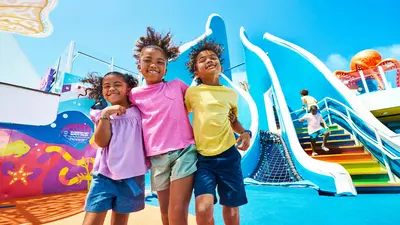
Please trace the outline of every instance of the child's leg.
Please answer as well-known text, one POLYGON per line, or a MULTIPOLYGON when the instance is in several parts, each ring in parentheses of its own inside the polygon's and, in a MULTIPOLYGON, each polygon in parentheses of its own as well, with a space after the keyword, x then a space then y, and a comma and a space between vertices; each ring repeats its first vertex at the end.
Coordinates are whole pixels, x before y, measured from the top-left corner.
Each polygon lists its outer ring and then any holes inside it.
POLYGON ((315 144, 316 146, 316 139, 315 138, 311 138, 311 146, 313 155, 315 152, 316 154, 316 149, 315 151, 316 147, 315 144))
POLYGON ((194 177, 194 173, 198 167, 196 166, 197 160, 197 151, 195 145, 190 145, 184 149, 173 152, 170 156, 173 159, 171 175, 170 195, 168 213, 169 220, 169 224, 178 225, 188 225, 188 210, 193 188, 194 177))
POLYGON ((127 225, 130 213, 140 211, 144 209, 145 205, 144 200, 145 202, 145 180, 144 175, 140 175, 132 178, 116 181, 115 181, 117 189, 116 198, 113 204, 113 212, 111 220, 111 225, 127 225))
POLYGON ((194 174, 193 174, 183 178, 179 179, 171 182, 170 191, 170 199, 168 211, 169 223, 178 225, 188 225, 188 209, 193 189, 194 174))
POLYGON ((99 225, 103 224, 108 210, 112 209, 112 205, 115 198, 116 188, 110 179, 102 175, 93 175, 93 177, 89 192, 88 192, 85 205, 85 209, 86 213, 84 218, 83 225, 99 225))
POLYGON ((196 202, 196 219, 197 225, 213 225, 215 224, 213 214, 214 212, 215 194, 202 194, 198 196, 197 196, 195 200, 196 202))
POLYGON ((157 191, 158 203, 159 201, 161 216, 162 224, 165 225, 169 225, 168 211, 169 205, 170 194, 170 190, 168 187, 168 189, 160 191, 157 191))
POLYGON ((214 225, 214 220, 213 216, 214 210, 214 205, 217 201, 215 192, 217 183, 217 178, 215 172, 215 168, 218 163, 218 159, 217 156, 207 157, 198 154, 197 170, 195 174, 194 189, 195 198, 196 206, 196 220, 198 225, 214 225))
POLYGON ((325 129, 321 130, 321 133, 323 133, 323 138, 322 149, 325 151, 329 151, 329 150, 326 146, 327 141, 329 136, 329 132, 325 129))
POLYGON ((127 225, 128 223, 129 218, 129 214, 122 214, 114 212, 112 214, 111 221, 111 225, 127 225))
POLYGON ((238 225, 240 224, 240 220, 239 207, 233 207, 223 206, 223 218, 226 225, 238 225))
POLYGON ((317 138, 319 133, 317 132, 319 131, 315 132, 311 134, 310 135, 310 140, 312 151, 312 156, 316 156, 317 155, 316 150, 316 138, 317 138))
POLYGON ((82 224, 85 225, 100 225, 104 224, 105 216, 106 218, 107 211, 103 211, 105 212, 98 213, 90 212, 86 212, 85 215, 84 220, 82 224))
POLYGON ((220 162, 216 169, 217 177, 218 193, 220 197, 220 202, 223 207, 223 216, 225 225, 240 225, 239 205, 240 206, 247 204, 247 200, 241 167, 241 156, 235 146, 233 146, 219 156, 220 162))
POLYGON ((187 224, 188 209, 193 188, 193 174, 196 170, 197 153, 195 145, 189 145, 187 148, 178 150, 161 155, 151 157, 151 161, 152 165, 151 170, 152 186, 152 190, 157 191, 162 217, 163 225, 174 224, 187 224))
POLYGON ((168 218, 168 212, 170 193, 170 188, 169 190, 170 182, 170 176, 171 170, 170 166, 169 153, 161 155, 153 156, 150 158, 151 162, 151 187, 152 191, 156 191, 157 193, 158 200, 160 207, 161 219, 163 225, 169 225, 168 218))

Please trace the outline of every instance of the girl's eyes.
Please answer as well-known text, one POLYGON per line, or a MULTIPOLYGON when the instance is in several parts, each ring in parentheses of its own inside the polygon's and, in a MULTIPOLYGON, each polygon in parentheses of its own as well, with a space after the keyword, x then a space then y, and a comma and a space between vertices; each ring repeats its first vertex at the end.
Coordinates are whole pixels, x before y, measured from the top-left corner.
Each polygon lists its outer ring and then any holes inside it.
MULTIPOLYGON (((164 64, 164 61, 157 61, 157 64, 162 65, 164 64)), ((143 60, 143 62, 147 63, 151 63, 151 60, 143 60)))
MULTIPOLYGON (((115 84, 113 85, 114 89, 116 87, 120 87, 123 85, 119 84, 115 84)), ((108 89, 112 87, 109 85, 105 86, 103 86, 103 89, 108 89)))

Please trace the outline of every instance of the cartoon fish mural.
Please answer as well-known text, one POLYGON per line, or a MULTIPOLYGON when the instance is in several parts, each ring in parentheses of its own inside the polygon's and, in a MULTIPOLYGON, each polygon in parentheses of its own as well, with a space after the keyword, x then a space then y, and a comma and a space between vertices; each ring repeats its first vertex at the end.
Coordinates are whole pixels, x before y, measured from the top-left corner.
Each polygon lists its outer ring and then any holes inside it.
POLYGON ((16 158, 20 157, 22 156, 29 152, 30 148, 31 147, 22 140, 18 140, 4 146, 0 148, 0 156, 5 156, 3 157, 15 155, 13 156, 16 158))

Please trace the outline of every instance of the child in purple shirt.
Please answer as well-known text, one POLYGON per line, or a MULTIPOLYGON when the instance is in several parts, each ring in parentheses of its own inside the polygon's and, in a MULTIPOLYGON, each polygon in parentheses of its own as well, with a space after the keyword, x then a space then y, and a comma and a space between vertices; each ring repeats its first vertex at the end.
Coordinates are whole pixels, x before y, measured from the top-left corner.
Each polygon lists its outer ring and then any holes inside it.
POLYGON ((99 148, 96 155, 93 171, 93 180, 88 193, 85 206, 86 215, 83 224, 86 225, 92 224, 94 225, 103 224, 107 211, 111 209, 113 210, 111 221, 115 224, 128 224, 129 213, 144 210, 144 175, 148 170, 146 163, 142 137, 142 128, 140 112, 136 107, 131 105, 128 95, 132 88, 137 87, 138 81, 131 76, 117 72, 111 72, 102 77, 91 75, 81 82, 89 83, 93 86, 87 89, 89 97, 99 100, 101 96, 112 105, 102 110, 92 110, 90 116, 95 125, 94 139, 99 148))

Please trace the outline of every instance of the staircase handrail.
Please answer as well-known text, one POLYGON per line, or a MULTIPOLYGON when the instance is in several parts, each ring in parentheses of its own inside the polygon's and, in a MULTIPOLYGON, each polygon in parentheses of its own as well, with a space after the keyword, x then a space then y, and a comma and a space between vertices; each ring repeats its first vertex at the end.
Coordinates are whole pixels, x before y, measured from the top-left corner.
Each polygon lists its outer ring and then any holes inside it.
MULTIPOLYGON (((325 109, 321 111, 327 110, 335 113, 340 117, 345 120, 352 129, 354 131, 361 136, 371 144, 373 145, 389 158, 393 160, 400 160, 400 156, 398 156, 385 147, 382 143, 382 139, 386 141, 389 145, 396 145, 391 142, 385 134, 380 134, 376 128, 372 125, 365 121, 363 121, 375 134, 377 140, 374 140, 357 126, 351 118, 350 112, 359 118, 360 118, 358 114, 353 110, 349 107, 340 102, 335 99, 328 97, 326 97, 317 104, 319 105, 321 104, 325 105, 325 109), (346 109, 347 116, 337 110, 333 108, 329 107, 327 103, 329 100, 340 105, 346 109)), ((291 112, 291 114, 297 113, 305 110, 302 109, 291 112)), ((294 119, 293 122, 300 120, 298 119, 294 119)))

